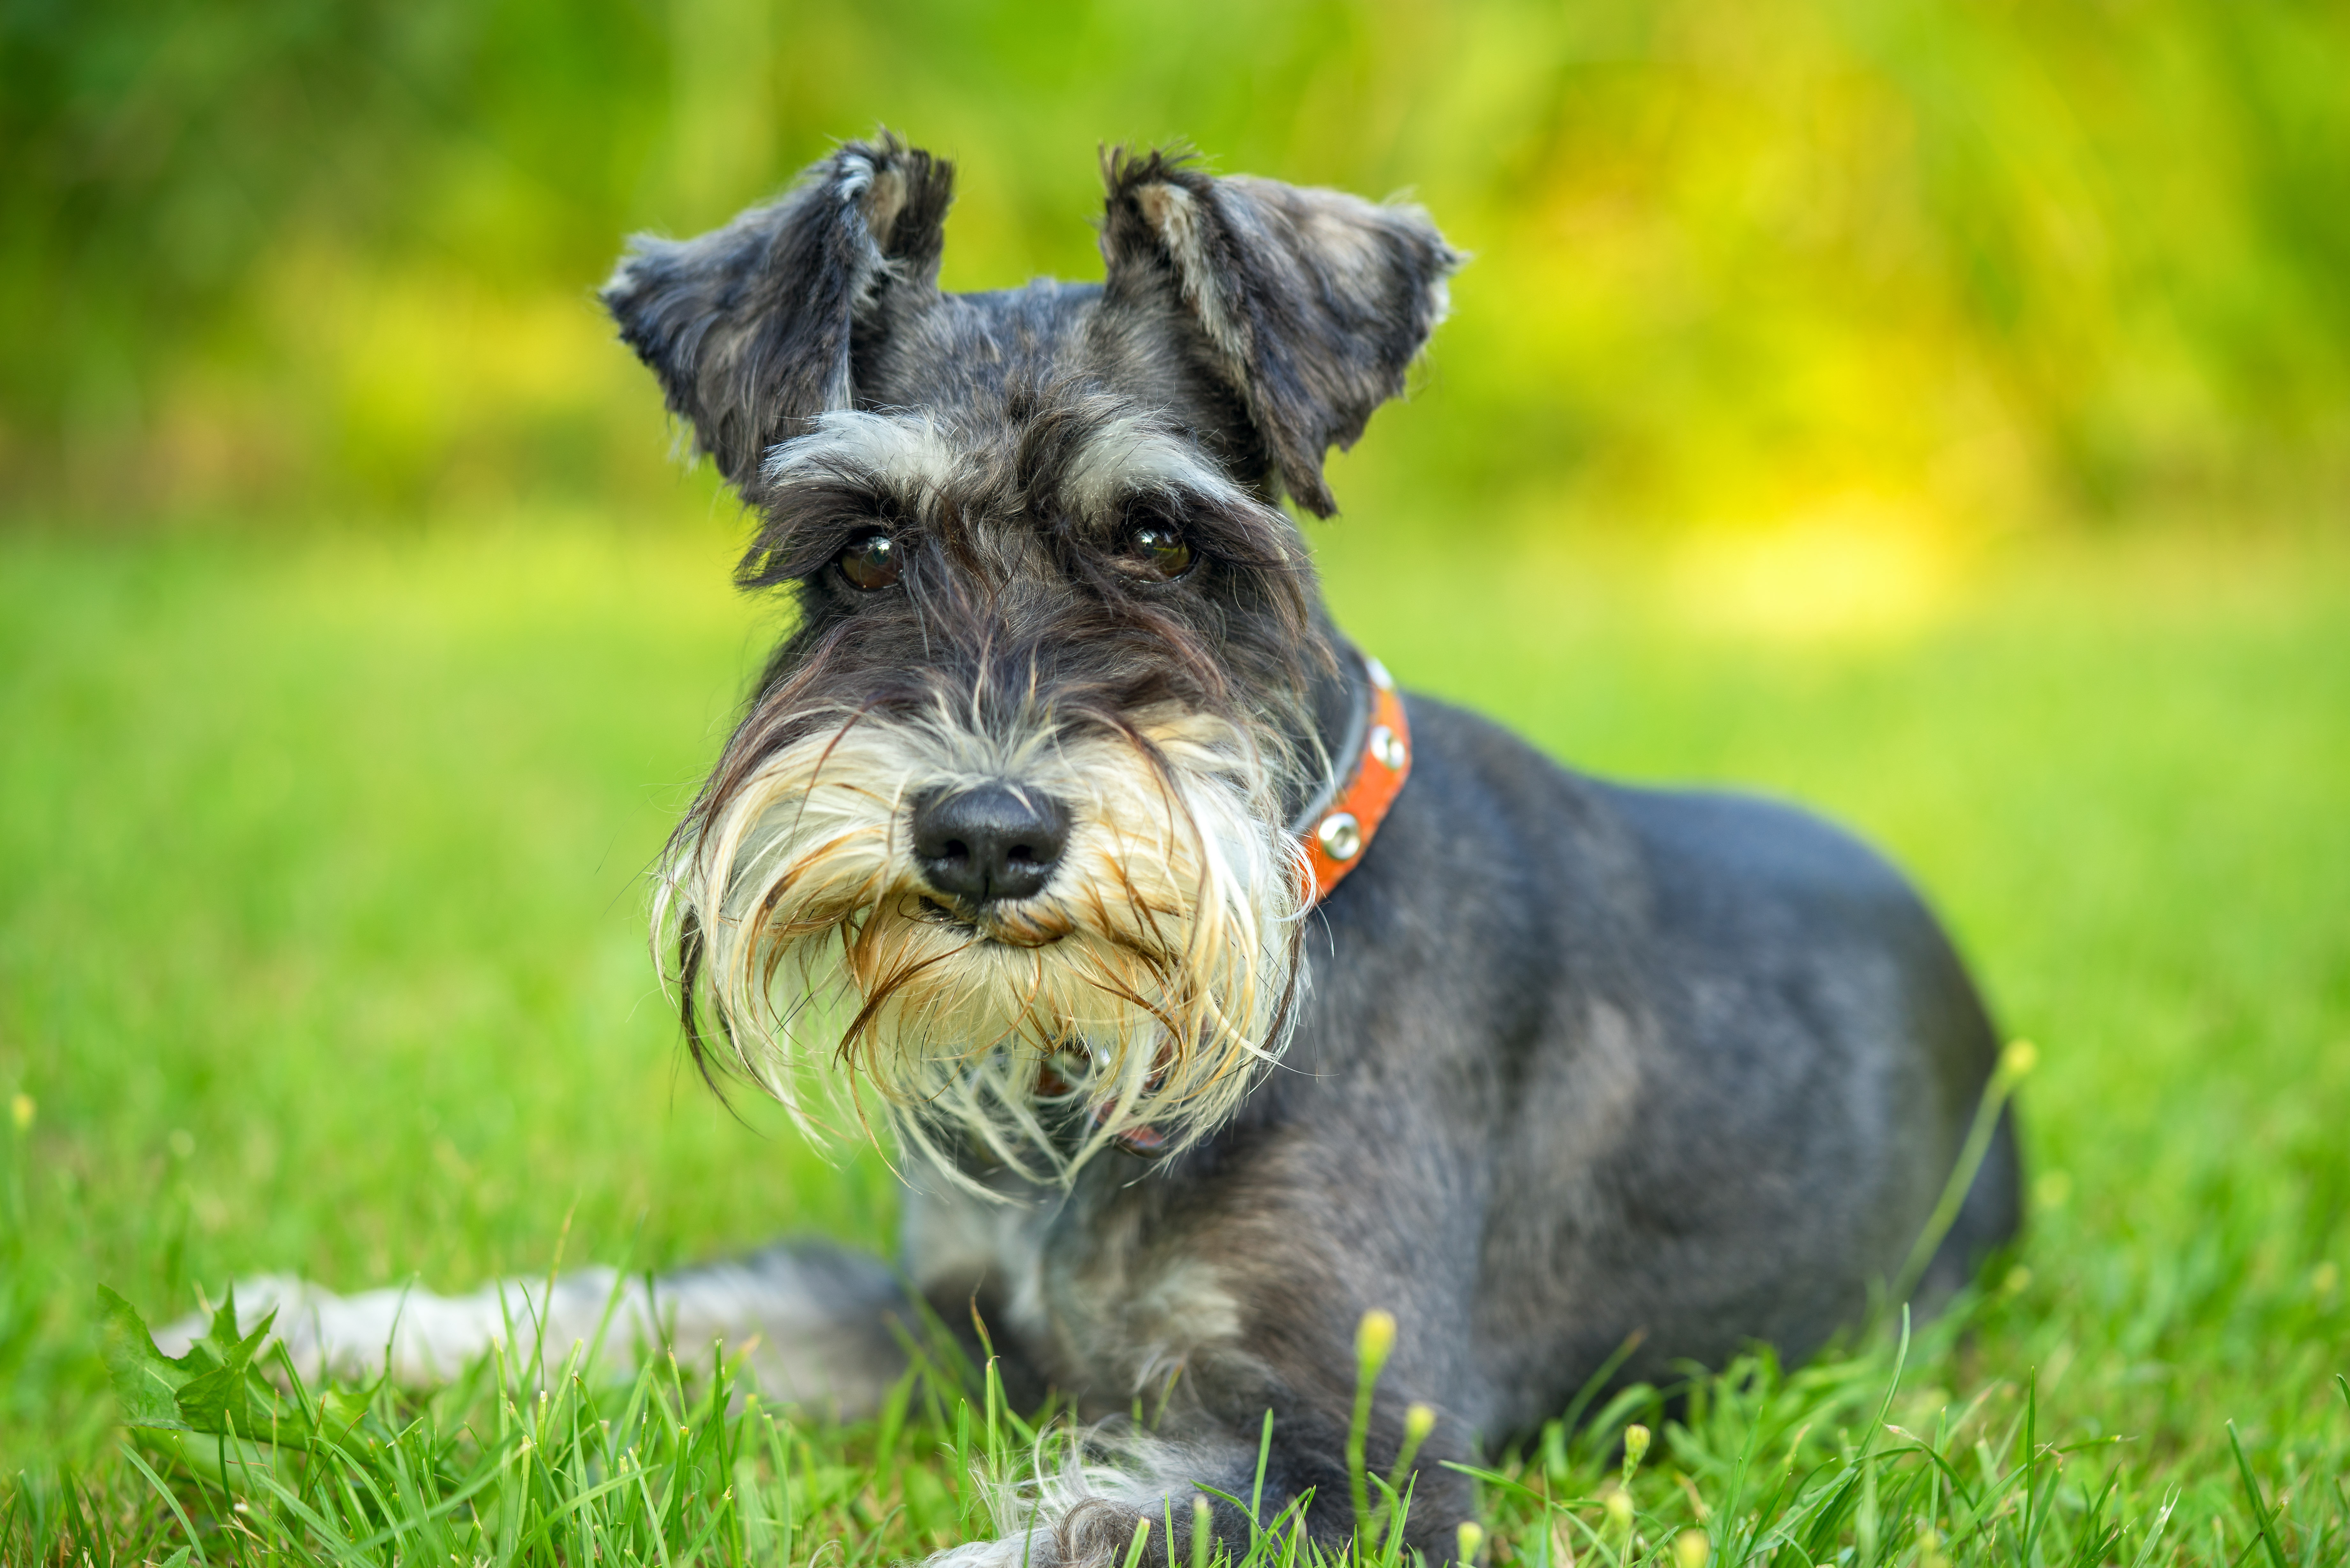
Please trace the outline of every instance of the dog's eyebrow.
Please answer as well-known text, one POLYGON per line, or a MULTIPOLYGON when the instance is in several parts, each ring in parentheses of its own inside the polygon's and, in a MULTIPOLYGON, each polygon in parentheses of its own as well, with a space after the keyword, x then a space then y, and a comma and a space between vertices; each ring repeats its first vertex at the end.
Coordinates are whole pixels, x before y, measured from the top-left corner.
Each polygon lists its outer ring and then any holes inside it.
POLYGON ((1113 516, 1121 503, 1141 493, 1186 492, 1216 506, 1237 509, 1247 506, 1250 498, 1201 452, 1148 416, 1129 414, 1109 421, 1082 441, 1061 478, 1063 498, 1076 509, 1095 517, 1113 516))
POLYGON ((772 485, 786 485, 795 481, 861 479, 907 498, 942 492, 968 472, 969 461, 937 421, 922 415, 889 415, 860 410, 831 410, 816 416, 810 432, 771 447, 762 466, 763 477, 772 485))

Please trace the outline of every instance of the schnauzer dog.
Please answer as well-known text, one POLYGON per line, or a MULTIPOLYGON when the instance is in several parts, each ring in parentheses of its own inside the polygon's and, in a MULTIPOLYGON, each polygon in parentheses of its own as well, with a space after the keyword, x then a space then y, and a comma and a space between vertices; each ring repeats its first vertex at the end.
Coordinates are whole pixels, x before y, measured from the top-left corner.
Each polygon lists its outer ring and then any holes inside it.
POLYGON ((798 1244, 644 1282, 596 1273, 449 1299, 386 1292, 346 1300, 260 1281, 298 1358, 423 1377, 453 1368, 522 1316, 567 1345, 614 1308, 640 1334, 737 1345, 771 1391, 858 1412, 899 1375, 911 1321, 983 1322, 1016 1398, 1058 1389, 1088 1419, 1159 1405, 1158 1427, 1118 1438, 1117 1471, 1087 1466, 1006 1498, 1003 1536, 949 1554, 970 1564, 1106 1563, 1152 1521, 1151 1561, 1187 1556, 1195 1521, 1240 1543, 1267 1412, 1266 1514, 1300 1497, 1312 1536, 1350 1539, 1347 1442, 1359 1320, 1386 1308, 1401 1326, 1369 1423, 1370 1468, 1394 1464, 1415 1402, 1439 1413, 1419 1452, 1408 1542, 1440 1562, 1474 1500, 1451 1461, 1534 1430, 1597 1375, 1653 1379, 1762 1340, 1800 1357, 1888 1289, 1937 1300, 2019 1225, 2017 1154, 2004 1114, 1946 1234, 1920 1239, 1956 1167, 1996 1060, 1993 1030, 1951 945, 1900 876, 1851 837, 1787 807, 1734 795, 1622 788, 1575 775, 1473 715, 1396 688, 1328 619, 1292 504, 1329 515, 1325 454, 1356 441, 1442 317, 1457 254, 1419 209, 1206 171, 1163 153, 1108 157, 1101 282, 953 296, 936 286, 952 166, 889 137, 843 146, 784 198, 695 241, 639 240, 601 296, 678 416, 759 520, 739 582, 791 595, 798 615, 662 863, 656 917, 697 1061, 750 1075, 814 1130, 889 1127, 910 1183, 898 1263, 798 1244))

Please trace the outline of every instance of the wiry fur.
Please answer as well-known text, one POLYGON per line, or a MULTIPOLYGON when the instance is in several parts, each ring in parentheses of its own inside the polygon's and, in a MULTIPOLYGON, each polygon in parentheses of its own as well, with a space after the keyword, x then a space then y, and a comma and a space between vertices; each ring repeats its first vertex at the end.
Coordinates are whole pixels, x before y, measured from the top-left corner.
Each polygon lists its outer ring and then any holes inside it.
POLYGON ((605 292, 632 348, 671 369, 664 379, 671 411, 689 422, 697 444, 737 484, 749 481, 767 446, 824 411, 848 407, 854 393, 850 358, 852 317, 891 286, 927 285, 936 277, 939 231, 951 192, 951 166, 886 137, 877 146, 846 148, 783 202, 755 210, 714 234, 683 244, 640 234, 605 292))
POLYGON ((975 692, 938 691, 921 709, 884 717, 858 711, 764 758, 681 846, 660 887, 659 925, 683 929, 690 985, 705 986, 739 1063, 814 1131, 803 1087, 813 1077, 846 1109, 858 1077, 879 1089, 904 1143, 951 1173, 962 1138, 1042 1180, 1065 1173, 1127 1130, 1146 1124, 1180 1147, 1228 1120, 1256 1064, 1278 1059, 1299 904, 1301 851, 1279 825, 1277 791, 1246 730, 1204 714, 1135 715, 1127 733, 1087 732, 1014 703, 995 715, 975 692), (951 919, 928 898, 907 843, 909 803, 927 792, 1007 777, 1070 804, 1079 825, 1058 875, 1042 895, 992 908, 971 925, 951 919))
POLYGON ((1188 1445, 1166 1441, 1116 1420, 1084 1428, 1053 1427, 1041 1433, 1019 1476, 975 1476, 998 1535, 949 1549, 930 1559, 931 1568, 1066 1568, 1120 1562, 1132 1545, 1137 1519, 1149 1520, 1153 1534, 1177 1533, 1173 1551, 1161 1540, 1155 1556, 1163 1561, 1181 1561, 1193 1521, 1194 1478, 1213 1469, 1206 1456, 1188 1445))
MULTIPOLYGON (((1163 1409, 1155 1429, 1058 1438, 1025 1488, 994 1477, 999 1538, 949 1552, 960 1568, 1089 1568, 1121 1562, 1144 1521, 1152 1568, 1189 1558, 1195 1500, 1236 1556, 1252 1527, 1230 1501, 1255 1488, 1328 1551, 1350 1542, 1347 1457, 1357 1321, 1379 1306, 1402 1325, 1368 1417, 1369 1469, 1395 1468, 1411 1402, 1439 1413, 1412 1471, 1406 1546, 1440 1563, 1475 1501, 1459 1466, 1538 1428, 1594 1377, 1666 1382, 1762 1339, 1798 1357, 1854 1320, 1926 1241, 1921 1302, 1945 1294, 2018 1224, 2019 1162, 2004 1120, 1947 1234, 1925 1236, 1996 1054, 1989 1018, 1947 939, 1898 873, 1842 833, 1753 799, 1614 788, 1568 773, 1486 722, 1409 692, 1410 779, 1345 881, 1302 915, 1297 848, 1362 742, 1368 666, 1328 622, 1300 533, 1278 503, 1329 512, 1322 460, 1403 386, 1460 259, 1417 209, 1209 173, 1187 158, 1118 152, 1106 161, 1105 282, 950 296, 935 286, 951 168, 888 137, 840 148, 783 198, 698 241, 639 243, 604 295, 622 332, 758 518, 737 579, 798 609, 663 863, 658 904, 690 1039, 709 1067, 748 1071, 813 1123, 848 1120, 866 1084, 913 1150, 899 1270, 795 1248, 660 1280, 626 1310, 683 1340, 790 1344, 753 1368, 787 1395, 813 1366, 845 1409, 886 1386, 904 1324, 983 1321, 1014 1401, 1061 1392, 1082 1421, 1163 1409), (1050 865, 974 882, 920 822, 972 799, 1046 824, 1050 865), (851 577, 883 539, 895 580, 851 577)), ((305 1351, 337 1366, 381 1357, 385 1302, 304 1296, 305 1351)), ((437 1366, 502 1333, 488 1296, 415 1301, 437 1366)), ((525 1301, 561 1339, 593 1279, 525 1301)))

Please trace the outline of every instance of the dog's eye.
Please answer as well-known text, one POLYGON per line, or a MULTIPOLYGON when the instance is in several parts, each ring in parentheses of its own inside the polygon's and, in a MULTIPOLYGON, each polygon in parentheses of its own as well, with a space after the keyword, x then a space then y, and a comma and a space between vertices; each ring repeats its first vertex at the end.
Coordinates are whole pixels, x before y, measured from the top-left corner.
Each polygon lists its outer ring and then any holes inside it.
POLYGON ((1194 551, 1180 531, 1165 522, 1144 522, 1128 530, 1123 539, 1118 566, 1133 576, 1170 581, 1186 574, 1194 563, 1194 551))
POLYGON ((864 535, 844 549, 836 561, 843 576, 858 590, 871 593, 895 585, 902 574, 902 560, 893 540, 886 534, 875 533, 864 535))

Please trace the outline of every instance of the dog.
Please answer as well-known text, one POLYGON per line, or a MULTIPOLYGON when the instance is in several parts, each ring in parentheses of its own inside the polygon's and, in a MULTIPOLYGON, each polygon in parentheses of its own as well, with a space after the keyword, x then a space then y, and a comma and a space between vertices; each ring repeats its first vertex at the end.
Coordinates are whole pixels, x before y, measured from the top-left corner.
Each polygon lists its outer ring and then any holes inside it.
POLYGON ((757 520, 738 582, 798 608, 660 866, 655 921, 696 1062, 763 1085, 818 1137, 887 1127, 909 1184, 898 1262, 801 1243, 640 1282, 598 1272, 449 1299, 392 1291, 339 1299, 282 1278, 244 1286, 312 1366, 445 1375, 525 1320, 557 1344, 590 1338, 613 1309, 629 1333, 737 1347, 765 1388, 857 1415, 901 1375, 917 1318, 986 1337, 1015 1399, 1058 1390, 1082 1419, 1157 1406, 1158 1425, 1117 1438, 1119 1459, 1006 1496, 1001 1534, 945 1553, 969 1568, 1107 1563, 1151 1521, 1150 1562, 1185 1561, 1201 1525, 1238 1551, 1268 1411, 1264 1516, 1303 1498, 1307 1533, 1334 1547, 1353 1538, 1347 1449, 1365 1313, 1386 1310, 1399 1328, 1367 1425, 1368 1468, 1384 1475, 1420 1426, 1407 1543, 1441 1563, 1475 1501, 1455 1462, 1533 1433, 1593 1380, 1659 1379, 1763 1341, 1800 1358, 1891 1291, 1939 1301, 2021 1224, 2015 1129, 2004 1108, 1980 1165, 1953 1178, 1998 1055, 1988 1013, 1950 940, 1898 872, 1834 826, 1753 797, 1626 788, 1571 774, 1487 721, 1397 687, 1330 619, 1292 512, 1334 513, 1323 462, 1405 385, 1462 260, 1419 208, 1207 171, 1186 155, 1107 155, 1102 280, 953 296, 937 286, 952 166, 887 134, 841 146, 783 197, 698 240, 639 239, 600 296, 684 426, 757 520), (1954 1180, 1966 1185, 1945 1234, 1924 1232, 1954 1180))

